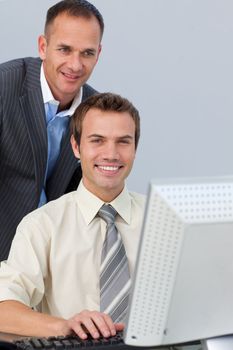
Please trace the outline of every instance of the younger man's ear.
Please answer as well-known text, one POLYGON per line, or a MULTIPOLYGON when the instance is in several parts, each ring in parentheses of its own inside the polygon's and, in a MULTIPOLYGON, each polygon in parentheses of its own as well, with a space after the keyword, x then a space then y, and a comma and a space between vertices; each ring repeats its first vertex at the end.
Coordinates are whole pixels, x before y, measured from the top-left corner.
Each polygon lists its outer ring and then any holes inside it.
POLYGON ((73 135, 71 137, 71 141, 70 139, 71 143, 73 152, 76 158, 80 159, 80 156, 79 147, 73 135))

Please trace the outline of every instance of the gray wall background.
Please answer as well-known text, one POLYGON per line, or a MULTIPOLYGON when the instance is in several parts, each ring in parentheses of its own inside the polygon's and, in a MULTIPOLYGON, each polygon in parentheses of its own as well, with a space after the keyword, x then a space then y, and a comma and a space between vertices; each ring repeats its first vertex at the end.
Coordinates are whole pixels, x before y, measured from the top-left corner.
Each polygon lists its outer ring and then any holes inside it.
MULTIPOLYGON (((233 174, 233 163, 232 159, 233 145, 232 129, 233 125, 233 0, 92 0, 102 13, 105 19, 106 28, 103 41, 103 49, 99 62, 89 83, 100 91, 111 91, 119 93, 131 100, 140 111, 142 127, 141 138, 134 169, 128 180, 128 188, 145 193, 150 178, 219 175, 233 174)), ((37 37, 43 30, 44 20, 47 8, 56 2, 51 0, 0 0, 0 37, 1 47, 0 62, 23 56, 37 56, 37 37)))

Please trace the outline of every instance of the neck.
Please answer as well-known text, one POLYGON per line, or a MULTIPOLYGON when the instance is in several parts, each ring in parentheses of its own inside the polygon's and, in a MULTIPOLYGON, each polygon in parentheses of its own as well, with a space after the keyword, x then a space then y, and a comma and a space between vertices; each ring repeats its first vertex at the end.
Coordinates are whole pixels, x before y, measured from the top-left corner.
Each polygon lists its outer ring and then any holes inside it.
POLYGON ((106 188, 94 188, 88 184, 86 182, 84 178, 83 180, 83 184, 87 190, 97 197, 101 200, 105 202, 105 203, 109 203, 113 201, 122 191, 124 187, 124 184, 122 188, 112 189, 106 188))
POLYGON ((73 100, 69 102, 65 104, 65 103, 60 102, 58 108, 58 112, 69 109, 71 107, 73 100))

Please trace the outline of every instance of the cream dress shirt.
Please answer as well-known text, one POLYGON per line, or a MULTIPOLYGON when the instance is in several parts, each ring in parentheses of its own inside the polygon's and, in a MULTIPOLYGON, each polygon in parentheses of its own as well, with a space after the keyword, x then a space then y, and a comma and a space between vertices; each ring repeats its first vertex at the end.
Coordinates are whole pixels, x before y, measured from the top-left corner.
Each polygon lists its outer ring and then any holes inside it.
MULTIPOLYGON (((105 237, 106 225, 103 219, 95 216, 104 202, 86 190, 81 181, 77 191, 64 195, 58 199, 49 203, 27 215, 20 223, 13 241, 8 260, 1 263, 0 272, 0 301, 7 300, 17 300, 38 310, 53 315, 68 318, 85 309, 94 310, 99 310, 99 271, 102 245, 105 237)), ((119 214, 116 218, 116 225, 122 236, 129 262, 130 272, 132 273, 135 262, 143 215, 145 199, 143 195, 128 192, 125 187, 121 194, 110 203, 119 214)))

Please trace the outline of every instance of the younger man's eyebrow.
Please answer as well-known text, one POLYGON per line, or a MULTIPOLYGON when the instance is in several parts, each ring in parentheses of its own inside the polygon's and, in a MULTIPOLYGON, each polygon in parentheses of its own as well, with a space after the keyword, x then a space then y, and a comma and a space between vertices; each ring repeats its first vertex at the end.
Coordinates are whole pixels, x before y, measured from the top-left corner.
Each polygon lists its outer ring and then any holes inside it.
POLYGON ((104 136, 102 135, 96 134, 95 134, 88 135, 88 138, 95 137, 104 138, 104 136))
MULTIPOLYGON (((116 138, 119 139, 128 139, 132 140, 135 138, 131 135, 127 135, 129 134, 125 135, 123 135, 116 138)), ((92 135, 88 135, 88 138, 94 137, 105 138, 105 136, 98 134, 90 134, 92 135)))

